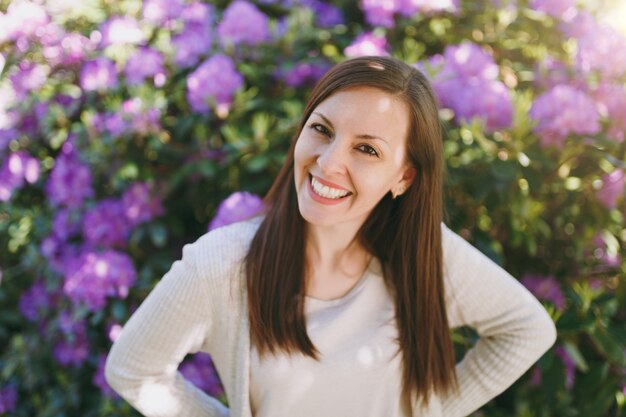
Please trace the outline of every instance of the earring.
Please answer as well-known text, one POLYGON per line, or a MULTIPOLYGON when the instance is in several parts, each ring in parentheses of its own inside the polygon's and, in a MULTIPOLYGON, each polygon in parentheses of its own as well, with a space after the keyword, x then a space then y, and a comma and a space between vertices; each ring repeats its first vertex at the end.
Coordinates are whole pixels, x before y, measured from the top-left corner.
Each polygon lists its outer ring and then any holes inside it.
POLYGON ((392 198, 395 199, 400 195, 406 190, 406 187, 402 186, 399 186, 397 189, 393 190, 392 191, 392 198))

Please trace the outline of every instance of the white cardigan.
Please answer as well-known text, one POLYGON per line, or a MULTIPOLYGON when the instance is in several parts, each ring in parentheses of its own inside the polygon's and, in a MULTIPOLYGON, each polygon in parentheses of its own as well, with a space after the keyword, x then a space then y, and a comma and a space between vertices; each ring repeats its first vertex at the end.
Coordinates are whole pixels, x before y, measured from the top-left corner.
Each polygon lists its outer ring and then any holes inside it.
MULTIPOLYGON (((249 398, 250 344, 245 278, 242 261, 260 222, 260 217, 211 231, 183 249, 183 258, 176 262, 128 321, 108 356, 105 371, 106 379, 113 389, 144 415, 150 417, 184 416, 189 417, 211 416, 252 417, 249 398), (199 351, 211 354, 229 401, 230 409, 204 393, 183 378, 177 368, 186 355, 199 351)), ((502 392, 524 373, 556 340, 556 331, 552 320, 540 303, 514 278, 442 224, 444 271, 447 314, 451 328, 467 325, 475 329, 481 337, 475 345, 455 367, 460 391, 448 397, 432 397, 427 408, 415 403, 414 416, 441 417, 460 417, 468 415, 502 392)))

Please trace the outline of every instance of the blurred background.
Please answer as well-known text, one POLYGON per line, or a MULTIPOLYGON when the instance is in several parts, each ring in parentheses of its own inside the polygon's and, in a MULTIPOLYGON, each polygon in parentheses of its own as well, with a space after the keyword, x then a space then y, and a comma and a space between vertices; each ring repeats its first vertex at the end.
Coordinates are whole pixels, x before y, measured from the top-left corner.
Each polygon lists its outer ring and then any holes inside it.
MULTIPOLYGON (((84 0, 0 1, 0 416, 138 416, 130 407, 110 390, 103 377, 104 358, 121 327, 189 242, 210 230, 256 212, 281 164, 311 87, 330 66, 351 56, 382 54, 395 56, 424 71, 431 80, 441 105, 447 166, 446 223, 513 274, 543 302, 558 327, 558 341, 521 380, 474 415, 483 417, 626 416, 626 263, 624 259, 626 201, 626 1, 527 0, 246 0, 205 2, 198 0, 84 0)), ((179 370, 209 394, 227 401, 208 354, 189 356, 179 370)), ((453 333, 459 357, 476 339, 470 328, 453 333)))

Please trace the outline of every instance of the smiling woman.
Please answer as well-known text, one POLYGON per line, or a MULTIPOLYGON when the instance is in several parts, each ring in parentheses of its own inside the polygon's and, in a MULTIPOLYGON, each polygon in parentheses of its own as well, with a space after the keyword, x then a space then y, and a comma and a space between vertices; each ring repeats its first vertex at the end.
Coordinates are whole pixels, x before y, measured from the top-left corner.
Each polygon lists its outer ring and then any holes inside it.
POLYGON ((147 416, 199 416, 266 417, 271 416, 448 417, 467 416, 512 384, 555 342, 555 326, 542 306, 520 283, 442 224, 443 142, 437 107, 429 82, 418 70, 390 57, 361 57, 336 65, 322 78, 311 94, 283 167, 265 199, 267 209, 261 216, 211 231, 184 249, 182 260, 177 262, 133 315, 112 348, 106 367, 106 379, 121 395, 147 416), (200 391, 175 371, 186 354, 202 350, 211 354, 223 382, 230 409, 200 391), (481 338, 458 364, 455 360, 449 329, 466 325, 474 327, 481 338), (155 409, 145 396, 146 387, 158 387, 161 399, 177 406, 155 409))

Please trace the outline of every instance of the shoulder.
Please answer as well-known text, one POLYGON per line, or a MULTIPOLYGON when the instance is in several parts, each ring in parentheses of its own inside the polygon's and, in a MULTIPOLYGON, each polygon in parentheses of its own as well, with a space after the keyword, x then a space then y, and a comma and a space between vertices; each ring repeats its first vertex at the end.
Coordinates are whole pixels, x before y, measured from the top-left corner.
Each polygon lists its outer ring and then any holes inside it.
POLYGON ((260 216, 218 228, 204 234, 193 243, 185 245, 183 249, 183 258, 192 264, 198 275, 206 279, 212 280, 239 272, 252 240, 263 218, 260 216))

